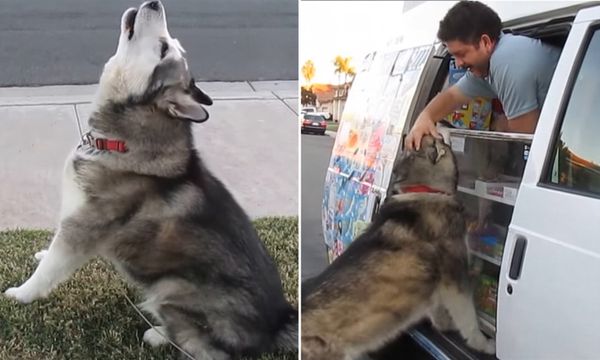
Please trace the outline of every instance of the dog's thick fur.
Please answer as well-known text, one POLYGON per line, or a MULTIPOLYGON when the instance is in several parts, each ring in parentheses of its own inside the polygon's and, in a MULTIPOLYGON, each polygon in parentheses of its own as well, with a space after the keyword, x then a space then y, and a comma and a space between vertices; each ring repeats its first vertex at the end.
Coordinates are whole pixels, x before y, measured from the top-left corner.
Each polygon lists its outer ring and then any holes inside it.
POLYGON ((462 206, 455 197, 458 176, 454 157, 449 147, 442 142, 431 137, 424 137, 420 151, 406 153, 396 164, 395 177, 389 196, 371 225, 321 274, 302 285, 302 328, 301 347, 303 360, 319 360, 354 359, 367 352, 377 349, 406 329, 425 318, 430 317, 434 325, 443 331, 455 326, 472 348, 493 354, 495 346, 494 342, 485 338, 478 327, 468 272, 468 256, 465 239, 465 225, 462 206), (444 193, 402 193, 410 185, 425 185, 444 193))
MULTIPOLYGON (((117 52, 107 63, 101 76, 95 110, 88 121, 92 136, 125 141, 128 152, 103 151, 87 145, 80 145, 66 161, 60 224, 49 249, 35 254, 40 262, 34 274, 20 287, 8 289, 5 294, 25 303, 44 297, 93 256, 99 255, 111 261, 130 280, 141 287, 146 299, 142 305, 160 324, 159 330, 197 359, 227 359, 281 349, 297 349, 297 311, 285 300, 278 271, 247 216, 223 185, 205 167, 194 148, 190 121, 203 122, 209 117, 203 106, 212 104, 210 97, 197 88, 188 70, 181 46, 167 31, 164 9, 159 1, 143 3, 139 9, 128 9, 123 15, 117 52)), ((153 345, 163 344, 165 339, 151 328, 144 335, 144 340, 153 345)))

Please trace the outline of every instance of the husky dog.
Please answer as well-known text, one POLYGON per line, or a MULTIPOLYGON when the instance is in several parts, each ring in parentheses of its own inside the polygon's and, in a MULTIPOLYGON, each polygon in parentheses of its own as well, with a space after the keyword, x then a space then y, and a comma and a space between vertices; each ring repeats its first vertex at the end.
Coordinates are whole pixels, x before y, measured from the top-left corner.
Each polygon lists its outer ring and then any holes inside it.
POLYGON ((479 330, 468 273, 468 256, 465 239, 465 225, 462 206, 455 197, 458 177, 455 158, 450 148, 440 140, 424 137, 420 151, 404 153, 395 166, 395 176, 389 196, 371 225, 320 275, 302 285, 302 324, 301 347, 303 360, 353 359, 377 349, 406 329, 428 316, 439 330, 457 329, 472 348, 483 352, 494 353, 495 342, 486 338, 479 330))
POLYGON ((204 105, 212 105, 212 99, 199 89, 191 77, 180 43, 168 33, 163 5, 158 1, 151 1, 125 11, 121 21, 121 31, 116 53, 106 64, 100 79, 95 110, 88 121, 91 131, 66 161, 60 224, 49 248, 34 255, 40 262, 33 275, 19 287, 7 289, 5 294, 25 304, 44 297, 93 256, 99 255, 109 260, 130 280, 142 288, 146 301, 141 305, 162 325, 145 333, 143 339, 153 345, 164 343, 163 334, 197 359, 229 359, 282 349, 294 350, 297 346, 297 311, 285 300, 277 268, 245 213, 220 181, 215 178, 203 164, 193 146, 191 122, 203 122, 209 118, 204 105))

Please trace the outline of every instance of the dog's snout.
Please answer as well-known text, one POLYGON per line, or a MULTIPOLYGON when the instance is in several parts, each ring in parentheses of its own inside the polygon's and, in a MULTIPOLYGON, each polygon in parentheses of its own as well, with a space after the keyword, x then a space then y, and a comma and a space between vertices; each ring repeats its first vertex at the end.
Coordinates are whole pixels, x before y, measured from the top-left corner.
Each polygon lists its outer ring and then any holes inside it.
POLYGON ((146 6, 152 10, 157 11, 159 11, 160 7, 160 1, 150 1, 146 6))

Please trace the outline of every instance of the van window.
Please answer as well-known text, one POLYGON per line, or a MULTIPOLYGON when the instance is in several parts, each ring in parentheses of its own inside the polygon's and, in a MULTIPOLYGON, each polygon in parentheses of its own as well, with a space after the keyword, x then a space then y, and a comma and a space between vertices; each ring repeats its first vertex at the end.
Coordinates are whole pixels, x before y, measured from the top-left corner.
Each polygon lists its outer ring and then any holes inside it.
POLYGON ((600 65, 600 29, 596 29, 591 35, 589 44, 584 54, 583 59, 574 81, 554 148, 543 182, 573 192, 600 197, 600 65))

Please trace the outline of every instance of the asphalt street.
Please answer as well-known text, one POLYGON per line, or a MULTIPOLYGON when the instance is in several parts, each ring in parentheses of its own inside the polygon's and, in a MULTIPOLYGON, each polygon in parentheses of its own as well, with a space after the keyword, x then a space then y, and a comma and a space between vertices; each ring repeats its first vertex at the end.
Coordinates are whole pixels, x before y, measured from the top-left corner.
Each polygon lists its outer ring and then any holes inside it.
POLYGON ((325 177, 335 139, 329 136, 302 134, 301 139, 301 159, 302 165, 301 188, 301 202, 302 206, 301 213, 301 251, 302 261, 301 272, 303 280, 319 274, 327 265, 327 259, 323 237, 321 217, 323 189, 325 177))
MULTIPOLYGON (((129 7, 138 7, 143 1, 119 0, 60 0, 48 1, 38 0, 22 1, 0 0, 0 87, 97 83, 103 64, 115 51, 120 28, 121 14, 129 7)), ((189 64, 198 81, 292 80, 296 80, 298 75, 298 4, 296 0, 164 0, 169 28, 171 35, 179 39, 186 51, 189 64)))

